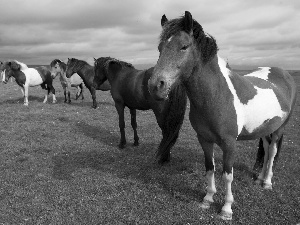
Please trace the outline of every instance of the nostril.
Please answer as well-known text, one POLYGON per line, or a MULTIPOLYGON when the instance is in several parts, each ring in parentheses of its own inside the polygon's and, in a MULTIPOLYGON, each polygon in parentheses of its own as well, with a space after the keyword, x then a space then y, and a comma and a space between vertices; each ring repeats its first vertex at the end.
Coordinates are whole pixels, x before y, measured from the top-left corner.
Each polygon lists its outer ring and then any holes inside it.
POLYGON ((164 86, 165 82, 162 80, 159 82, 159 86, 162 88, 164 86))

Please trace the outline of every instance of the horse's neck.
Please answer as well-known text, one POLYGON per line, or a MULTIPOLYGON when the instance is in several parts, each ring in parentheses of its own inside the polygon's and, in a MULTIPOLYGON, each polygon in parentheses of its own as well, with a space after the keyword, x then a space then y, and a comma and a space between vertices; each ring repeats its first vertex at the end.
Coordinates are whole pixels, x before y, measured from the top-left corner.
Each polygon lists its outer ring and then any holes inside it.
POLYGON ((93 67, 87 64, 85 64, 81 69, 77 71, 77 73, 84 81, 84 79, 88 79, 89 77, 89 76, 93 75, 94 72, 93 67))
POLYGON ((187 82, 185 82, 187 93, 191 102, 199 105, 205 104, 222 95, 223 88, 217 88, 227 86, 227 84, 222 72, 218 63, 218 58, 216 55, 212 60, 208 62, 203 66, 196 66, 193 71, 187 82))

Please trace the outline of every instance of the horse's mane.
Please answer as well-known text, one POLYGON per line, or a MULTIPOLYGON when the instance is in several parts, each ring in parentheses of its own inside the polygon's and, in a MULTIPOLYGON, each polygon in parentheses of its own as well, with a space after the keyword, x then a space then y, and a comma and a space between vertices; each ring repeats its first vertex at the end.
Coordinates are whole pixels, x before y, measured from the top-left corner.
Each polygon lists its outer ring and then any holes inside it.
POLYGON ((28 69, 28 66, 24 63, 18 61, 16 60, 11 61, 14 62, 19 65, 20 69, 21 70, 28 69))
MULTIPOLYGON (((205 32, 204 32, 202 27, 197 21, 193 19, 193 36, 196 41, 204 63, 208 62, 214 56, 217 54, 218 48, 216 41, 213 36, 210 35, 205 32)), ((160 42, 164 42, 166 41, 172 36, 181 31, 185 31, 185 18, 183 15, 182 17, 175 19, 170 20, 165 23, 163 27, 163 29, 160 35, 160 42)))
POLYGON ((98 58, 95 62, 95 66, 98 68, 104 70, 107 74, 108 68, 110 63, 113 62, 118 63, 123 68, 130 68, 134 69, 134 66, 131 64, 127 62, 123 61, 110 57, 102 57, 98 58))

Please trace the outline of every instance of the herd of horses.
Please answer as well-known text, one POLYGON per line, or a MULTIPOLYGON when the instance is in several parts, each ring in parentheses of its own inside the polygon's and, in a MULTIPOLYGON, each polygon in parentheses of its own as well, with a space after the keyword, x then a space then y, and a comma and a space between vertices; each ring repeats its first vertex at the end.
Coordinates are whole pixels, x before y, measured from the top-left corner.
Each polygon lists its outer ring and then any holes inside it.
POLYGON ((190 102, 189 119, 204 152, 206 172, 206 177, 208 185, 205 196, 200 205, 203 209, 209 208, 214 201, 213 196, 216 192, 215 181, 214 144, 218 145, 223 151, 223 179, 225 186, 225 203, 219 216, 222 220, 232 220, 232 211, 231 206, 234 201, 231 188, 233 177, 233 167, 235 155, 237 154, 236 141, 259 139, 256 162, 254 168, 260 171, 255 182, 267 189, 272 189, 273 166, 277 159, 281 148, 284 128, 290 117, 295 105, 296 97, 296 86, 292 77, 287 71, 273 67, 261 67, 257 70, 244 76, 238 75, 227 66, 225 61, 217 55, 218 47, 214 37, 206 33, 198 22, 192 18, 191 12, 186 11, 184 16, 169 21, 164 14, 161 20, 162 30, 158 47, 160 54, 156 65, 146 70, 136 70, 132 64, 109 57, 102 57, 94 60, 94 67, 84 61, 70 57, 66 64, 57 58, 50 63, 51 71, 45 67, 28 68, 25 64, 14 60, 1 63, 1 73, 5 84, 12 76, 23 91, 24 104, 28 106, 28 87, 39 85, 46 90, 45 103, 50 92, 53 94, 53 102, 56 102, 55 90, 52 84, 54 78, 59 74, 64 93, 66 102, 70 103, 70 87, 78 87, 76 98, 83 97, 83 85, 89 90, 93 99, 92 107, 97 109, 96 90, 110 91, 119 117, 120 139, 119 148, 126 147, 124 112, 125 107, 129 108, 131 116, 131 124, 134 131, 134 146, 139 145, 139 138, 137 133, 136 110, 152 110, 162 131, 162 138, 157 151, 158 162, 162 164, 170 160, 170 150, 177 140, 184 118, 188 98, 190 102))

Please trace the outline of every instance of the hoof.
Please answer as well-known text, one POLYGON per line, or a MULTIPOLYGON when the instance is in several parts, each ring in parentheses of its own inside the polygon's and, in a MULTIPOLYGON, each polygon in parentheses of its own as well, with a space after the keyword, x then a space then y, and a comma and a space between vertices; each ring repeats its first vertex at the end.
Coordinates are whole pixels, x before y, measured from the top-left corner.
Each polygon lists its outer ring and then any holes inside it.
POLYGON ((96 108, 98 107, 93 105, 92 108, 94 109, 98 109, 96 108))
POLYGON ((54 104, 57 103, 56 99, 55 101, 51 102, 54 104))
POLYGON ((139 146, 139 142, 135 142, 134 141, 133 146, 139 146))
POLYGON ((28 106, 28 103, 24 103, 24 106, 28 106))
POLYGON ((262 180, 258 178, 255 180, 255 184, 258 185, 262 186, 261 185, 263 184, 263 180, 262 180))
POLYGON ((127 143, 121 143, 117 146, 121 149, 124 149, 126 144, 127 143))
POLYGON ((209 209, 211 204, 214 203, 204 199, 200 204, 200 206, 199 204, 200 208, 205 209, 209 209))
POLYGON ((264 189, 268 190, 272 190, 272 184, 264 183, 263 186, 264 189))
POLYGON ((219 213, 218 218, 222 219, 223 220, 232 220, 232 213, 226 212, 222 210, 220 214, 219 213))

